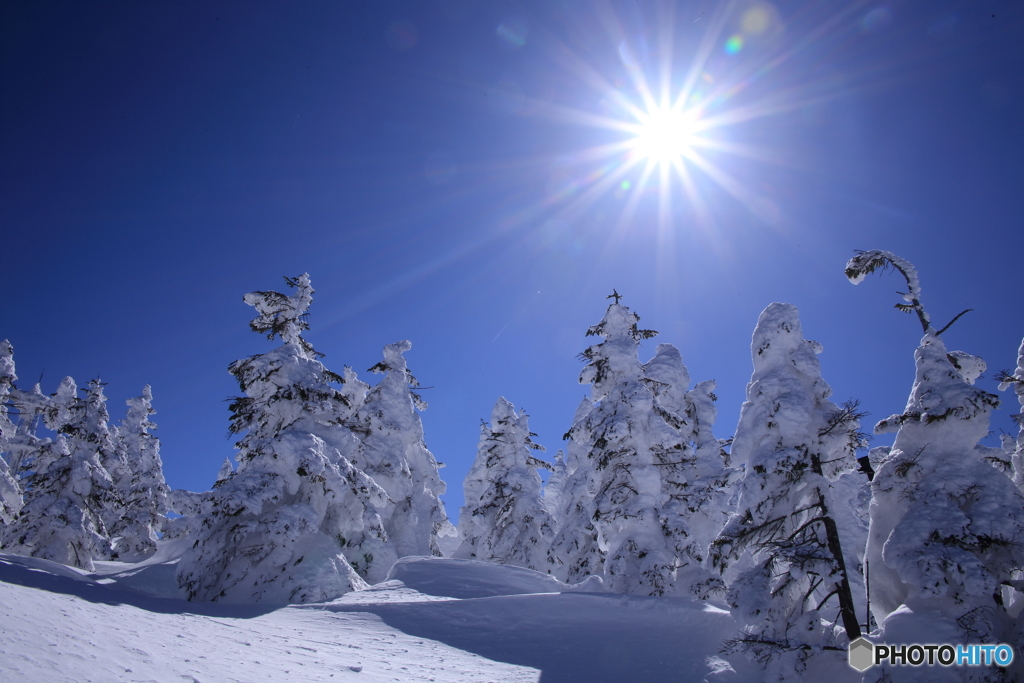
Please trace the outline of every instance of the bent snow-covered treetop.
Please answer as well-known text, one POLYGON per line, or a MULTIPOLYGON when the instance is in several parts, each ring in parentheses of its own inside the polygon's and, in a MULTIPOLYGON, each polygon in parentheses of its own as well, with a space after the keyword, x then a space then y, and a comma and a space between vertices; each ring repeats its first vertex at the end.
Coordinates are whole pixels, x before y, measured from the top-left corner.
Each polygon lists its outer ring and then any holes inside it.
POLYGON ((278 336, 286 343, 298 344, 307 354, 320 355, 313 350, 312 346, 301 337, 301 333, 309 328, 306 318, 308 309, 312 302, 313 291, 308 273, 304 273, 296 278, 283 277, 289 287, 296 288, 296 292, 290 296, 274 291, 258 291, 245 294, 242 301, 256 308, 261 315, 250 322, 251 329, 256 332, 266 334, 268 339, 278 336))

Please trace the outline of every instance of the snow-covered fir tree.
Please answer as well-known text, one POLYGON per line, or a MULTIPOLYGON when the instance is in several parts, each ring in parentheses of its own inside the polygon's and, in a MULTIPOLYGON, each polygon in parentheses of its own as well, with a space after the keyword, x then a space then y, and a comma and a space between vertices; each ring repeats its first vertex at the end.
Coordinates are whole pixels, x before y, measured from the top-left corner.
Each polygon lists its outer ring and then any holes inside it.
MULTIPOLYGON (((915 353, 915 379, 905 410, 877 423, 875 433, 896 432, 895 442, 874 476, 866 559, 869 564, 871 607, 885 643, 927 642, 943 643, 1020 642, 1019 627, 1004 610, 1001 585, 1014 585, 1013 572, 1024 566, 1024 501, 1013 482, 981 457, 976 445, 988 432, 990 411, 997 406, 997 397, 972 385, 972 372, 962 373, 964 354, 949 354, 941 337, 952 323, 936 331, 921 303, 921 286, 914 265, 887 251, 861 252, 847 263, 846 275, 855 284, 875 270, 893 267, 905 278, 908 288, 897 308, 916 314, 925 333, 915 353)), ((1018 660, 1011 671, 990 667, 889 667, 868 670, 865 681, 1018 681, 1024 672, 1018 660)))
MULTIPOLYGON (((366 518, 362 532, 349 538, 347 555, 351 558, 361 576, 370 584, 378 583, 386 579, 389 570, 399 556, 397 547, 384 527, 384 517, 392 508, 390 498, 385 503, 366 510, 366 518)), ((360 438, 367 433, 359 417, 359 411, 363 406, 370 386, 361 381, 350 367, 345 366, 341 378, 340 394, 345 406, 334 423, 318 426, 317 435, 334 448, 347 460, 359 469, 363 469, 360 463, 362 445, 360 438)))
POLYGON ((554 461, 550 466, 551 472, 547 480, 544 484, 542 493, 544 506, 552 520, 553 529, 556 533, 561 524, 560 519, 563 506, 563 491, 567 475, 567 468, 564 451, 560 449, 555 454, 554 461))
POLYGON ((230 457, 225 457, 214 483, 215 487, 220 485, 234 474, 234 469, 230 457))
POLYGON ((325 368, 312 346, 300 334, 307 329, 306 316, 313 292, 308 275, 284 279, 296 292, 290 296, 273 291, 248 293, 243 300, 261 313, 250 325, 254 331, 281 338, 283 345, 267 353, 236 361, 228 367, 244 394, 231 404, 231 432, 245 434, 238 443, 238 468, 230 475, 222 469, 214 489, 206 494, 172 494, 172 507, 191 516, 189 522, 172 526, 172 536, 187 536, 192 543, 178 564, 178 582, 192 601, 303 603, 328 600, 366 585, 360 574, 372 572, 374 560, 350 545, 372 525, 381 537, 384 533, 374 509, 384 506, 386 493, 316 433, 337 426, 347 413, 346 398, 332 385, 342 379, 325 368))
POLYGON ((351 367, 346 365, 343 370, 342 377, 342 385, 341 392, 345 397, 348 403, 348 407, 354 416, 358 410, 362 407, 365 402, 367 394, 370 388, 368 384, 360 380, 355 372, 351 367))
POLYGON ((999 373, 999 390, 1004 391, 1012 387, 1020 406, 1019 412, 1012 417, 1018 426, 1018 432, 1015 438, 1011 435, 1003 435, 1003 448, 1006 458, 1010 464, 1009 470, 1015 484, 1024 492, 1024 339, 1018 350, 1017 366, 1013 372, 1003 371, 999 373))
POLYGON ((77 386, 72 378, 66 377, 56 393, 41 406, 43 396, 37 392, 16 395, 19 411, 28 416, 41 410, 47 427, 58 433, 57 440, 28 439, 23 448, 19 470, 24 486, 24 505, 17 519, 6 528, 2 542, 5 551, 54 561, 92 571, 94 560, 109 560, 114 554, 106 525, 120 509, 114 483, 103 462, 116 460, 108 426, 102 384, 97 379, 89 383, 85 398, 79 398, 77 386))
POLYGON ((156 412, 152 407, 152 388, 146 384, 141 396, 127 399, 128 411, 117 432, 117 445, 124 463, 123 474, 115 481, 123 510, 118 520, 111 525, 110 535, 117 538, 115 549, 119 560, 132 562, 139 561, 155 553, 157 541, 166 521, 168 488, 164 478, 159 450, 159 440, 148 431, 156 427, 149 417, 156 412))
MULTIPOLYGON (((588 347, 581 355, 587 362, 579 382, 591 385, 590 405, 584 401, 567 436, 573 440, 570 449, 571 469, 564 491, 564 524, 549 552, 552 574, 573 583, 592 573, 601 575, 609 591, 646 595, 662 595, 693 591, 691 576, 681 577, 676 570, 685 567, 696 570, 701 560, 688 555, 692 548, 682 509, 671 500, 668 483, 661 470, 691 459, 681 429, 689 425, 686 418, 665 407, 653 389, 659 381, 647 377, 638 358, 638 343, 657 334, 637 327, 639 317, 617 301, 616 293, 601 322, 589 329, 587 335, 603 337, 604 342, 588 347)), ((678 388, 678 376, 661 384, 678 388)), ((697 591, 713 588, 711 581, 697 591)), ((676 395, 680 407, 686 402, 676 395)))
MULTIPOLYGON (((604 554, 601 550, 593 517, 593 501, 597 483, 597 472, 589 460, 589 447, 581 431, 574 435, 571 431, 563 437, 569 440, 566 451, 564 477, 557 491, 557 509, 552 513, 556 523, 556 533, 548 552, 547 571, 562 581, 573 584, 581 582, 589 576, 603 576, 604 554)), ((574 415, 573 425, 579 424, 594 408, 594 403, 585 395, 581 400, 574 415)), ((552 495, 552 506, 556 498, 552 495)))
MULTIPOLYGON (((1018 424, 1017 435, 1001 434, 1002 448, 1001 463, 1006 474, 1011 477, 1018 490, 1024 494, 1024 339, 1018 350, 1017 366, 1014 371, 1000 371, 998 377, 1000 381, 999 390, 1004 391, 1012 387, 1020 406, 1019 412, 1010 417, 1018 424)), ((1017 586, 1003 586, 1003 596, 1008 612, 1019 617, 1024 601, 1024 566, 1012 574, 1017 586)))
POLYGON ((440 536, 455 533, 439 498, 447 489, 439 474, 440 465, 425 445, 421 420, 416 411, 426 409, 426 404, 414 390, 420 384, 409 371, 403 354, 412 348, 410 341, 401 341, 384 347, 384 360, 370 368, 371 372, 384 374, 383 379, 366 393, 364 401, 355 414, 354 423, 362 441, 355 462, 385 490, 390 500, 382 515, 388 537, 398 557, 413 556, 441 556, 438 540, 440 536))
POLYGON ((119 557, 114 543, 118 528, 123 522, 126 510, 122 493, 127 490, 127 483, 131 478, 131 472, 123 451, 118 448, 119 437, 117 428, 111 425, 103 388, 105 384, 98 379, 88 381, 83 391, 83 395, 76 404, 80 418, 79 423, 64 426, 65 433, 69 435, 69 446, 73 453, 78 450, 87 451, 93 449, 98 453, 99 461, 113 482, 110 492, 103 496, 103 505, 100 513, 107 531, 107 537, 112 545, 112 557, 119 557))
POLYGON ((732 446, 732 458, 746 464, 737 511, 712 545, 712 559, 721 571, 749 555, 749 565, 730 585, 726 598, 743 630, 726 648, 732 651, 742 650, 765 666, 764 681, 801 680, 808 659, 825 648, 839 649, 860 634, 835 518, 836 505, 829 482, 857 467, 855 452, 862 444, 855 404, 838 406, 828 400, 832 391, 822 378, 817 354, 822 350, 818 343, 804 339, 796 306, 774 302, 761 313, 753 335, 751 349, 754 368, 732 446))
POLYGON ((701 382, 688 391, 690 375, 677 348, 670 344, 658 344, 655 357, 643 365, 644 375, 662 406, 676 417, 679 425, 680 441, 659 464, 666 501, 663 507, 666 529, 673 539, 679 560, 675 583, 681 592, 703 598, 724 588, 722 581, 708 570, 706 561, 709 547, 729 518, 740 470, 728 467, 729 455, 712 431, 717 416, 715 382, 711 380, 701 382))
POLYGON ((498 399, 492 411, 490 424, 481 424, 481 435, 476 459, 463 484, 466 504, 462 509, 459 521, 459 530, 463 541, 452 557, 513 565, 540 571, 545 571, 547 551, 554 534, 554 521, 544 505, 541 480, 537 469, 551 469, 551 465, 533 456, 530 450, 544 450, 533 442, 526 413, 517 414, 512 404, 503 397, 498 399))
POLYGON ((13 384, 17 379, 13 357, 13 347, 7 339, 0 341, 0 528, 13 520, 20 510, 23 504, 21 489, 4 455, 10 452, 9 445, 16 435, 16 425, 10 418, 9 398, 13 384))
POLYGON ((42 393, 40 385, 36 384, 31 391, 25 391, 15 388, 12 383, 9 392, 10 402, 8 408, 8 417, 13 413, 17 418, 13 435, 7 437, 5 448, 7 453, 11 473, 20 486, 24 484, 23 479, 32 472, 33 454, 43 443, 49 443, 50 439, 37 437, 38 426, 44 422, 44 416, 51 411, 52 399, 42 393))

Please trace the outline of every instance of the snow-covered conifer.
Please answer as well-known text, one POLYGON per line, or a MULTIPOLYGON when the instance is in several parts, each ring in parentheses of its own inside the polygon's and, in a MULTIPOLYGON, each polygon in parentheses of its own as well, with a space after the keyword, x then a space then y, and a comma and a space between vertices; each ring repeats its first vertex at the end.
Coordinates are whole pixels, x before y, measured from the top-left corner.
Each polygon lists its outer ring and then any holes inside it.
POLYGON ((553 520, 544 505, 538 469, 551 469, 550 464, 533 456, 530 450, 543 448, 532 441, 526 413, 517 414, 512 404, 500 397, 493 408, 490 425, 482 425, 477 457, 464 482, 466 504, 462 509, 459 522, 460 534, 463 541, 452 557, 513 565, 540 571, 545 571, 547 550, 554 533, 553 520))
POLYGON ((118 445, 124 464, 124 472, 116 482, 123 509, 121 516, 110 528, 111 536, 118 537, 115 548, 118 558, 123 561, 138 561, 155 553, 158 536, 166 521, 168 488, 164 478, 159 450, 159 440, 148 431, 156 426, 148 417, 156 412, 152 407, 151 387, 146 385, 141 396, 127 399, 128 411, 118 430, 118 445))
MULTIPOLYGON (((1020 411, 1011 417, 1019 426, 1017 435, 1001 434, 1002 443, 1000 465, 1020 491, 1024 494, 1024 339, 1018 350, 1017 366, 1014 371, 1000 371, 998 377, 1000 381, 999 388, 1000 392, 1012 387, 1020 405, 1020 411)), ((1016 581, 1017 586, 1004 586, 1002 593, 1009 613, 1018 615, 1018 621, 1023 621, 1019 617, 1024 597, 1024 566, 1013 573, 1013 577, 1016 581)))
POLYGON ((9 397, 13 382, 17 380, 13 355, 13 347, 7 339, 0 341, 0 527, 12 521, 23 505, 21 489, 9 466, 4 454, 9 452, 9 444, 16 434, 16 426, 9 416, 9 397))
POLYGON ((717 414, 714 380, 702 381, 688 391, 690 375, 677 348, 670 344, 658 344, 655 357, 643 365, 644 375, 662 406, 676 417, 679 430, 679 442, 659 453, 659 469, 662 479, 663 492, 667 499, 663 506, 663 524, 667 534, 672 538, 678 559, 675 583, 678 591, 703 598, 724 588, 721 579, 709 572, 705 562, 709 547, 727 521, 732 511, 730 503, 740 471, 728 466, 728 455, 712 431, 717 414))
POLYGON ((342 376, 342 386, 341 393, 347 398, 349 410, 354 414, 363 406, 370 387, 367 383, 361 381, 351 367, 345 365, 342 376))
MULTIPOLYGON (((359 417, 359 409, 363 406, 370 386, 361 381, 349 366, 345 366, 340 379, 341 385, 339 392, 342 402, 334 422, 315 425, 314 433, 337 452, 354 467, 361 469, 360 461, 362 444, 360 438, 367 433, 359 417)), ((390 499, 385 498, 381 504, 366 508, 363 528, 361 532, 348 537, 346 554, 361 577, 371 584, 385 580, 392 565, 399 557, 396 545, 384 527, 384 516, 391 510, 390 499)))
POLYGON ((562 501, 565 482, 568 474, 564 451, 560 449, 556 452, 549 476, 543 487, 543 500, 545 508, 551 517, 555 532, 560 528, 561 522, 562 501))
POLYGON ((218 486, 229 479, 234 473, 234 468, 229 457, 225 457, 220 469, 215 480, 214 487, 218 486))
MULTIPOLYGON (((106 524, 118 508, 114 483, 102 461, 116 458, 106 421, 105 399, 99 380, 90 382, 84 399, 77 397, 77 388, 73 378, 66 377, 43 411, 46 426, 59 433, 56 441, 36 439, 26 446, 20 469, 24 474, 24 506, 17 520, 5 529, 3 547, 8 552, 42 558, 90 570, 94 560, 111 558, 113 552, 106 524)), ((26 403, 26 413, 31 414, 34 407, 29 402, 42 396, 34 394, 17 396, 26 403)))
MULTIPOLYGON (((567 436, 574 442, 579 458, 567 480, 565 522, 549 553, 553 574, 574 582, 590 574, 601 574, 609 591, 647 595, 663 595, 678 592, 677 569, 688 563, 679 540, 685 531, 682 517, 670 508, 661 469, 667 464, 681 461, 686 450, 680 430, 687 421, 664 406, 650 385, 657 380, 646 377, 638 358, 639 341, 655 336, 654 331, 637 329, 638 316, 617 302, 617 292, 600 323, 588 329, 587 335, 603 337, 604 342, 590 346, 580 355, 587 361, 579 382, 591 385, 592 409, 583 404, 567 436)), ((665 401, 682 404, 677 376, 668 384, 676 394, 665 401)), ((679 375, 678 365, 669 370, 679 375)))
MULTIPOLYGON (((124 453, 117 445, 119 441, 118 429, 110 424, 103 388, 105 384, 98 379, 89 381, 83 390, 84 394, 75 404, 77 408, 77 419, 64 426, 64 433, 69 435, 68 442, 72 452, 96 450, 99 462, 113 482, 109 490, 103 494, 100 512, 106 527, 108 540, 113 543, 125 515, 125 502, 121 495, 127 488, 126 484, 131 478, 130 468, 124 453)), ((117 553, 115 548, 112 554, 116 559, 117 553)))
POLYGON ((24 391, 10 386, 10 406, 18 417, 13 435, 7 437, 6 446, 11 472, 16 480, 20 480, 32 471, 33 454, 40 444, 51 440, 36 436, 38 427, 48 413, 52 412, 52 399, 42 393, 40 385, 36 384, 31 391, 24 391))
MULTIPOLYGON (((437 539, 453 530, 439 497, 447 487, 439 475, 440 465, 425 445, 422 424, 416 409, 425 410, 426 404, 415 391, 418 382, 409 371, 403 353, 413 348, 409 340, 385 345, 383 361, 373 366, 370 371, 384 374, 383 379, 365 394, 364 403, 354 415, 354 427, 362 439, 355 463, 386 491, 390 501, 382 514, 388 537, 398 557, 413 556, 442 556, 437 539)), ((362 390, 360 384, 351 384, 357 393, 362 390)))
POLYGON ((855 451, 863 442, 854 403, 839 407, 828 400, 831 390, 821 376, 818 355, 821 345, 804 339, 796 306, 774 302, 760 314, 751 347, 754 368, 732 446, 732 457, 746 466, 737 510, 712 546, 712 561, 721 571, 750 554, 749 566, 731 583, 726 597, 737 620, 745 626, 739 636, 728 644, 729 649, 745 651, 766 667, 765 681, 799 680, 808 658, 825 647, 843 645, 843 640, 861 636, 835 520, 836 503, 830 489, 830 481, 857 467, 855 451), (838 614, 837 624, 828 623, 838 614), (845 627, 845 637, 836 631, 845 627))
MULTIPOLYGON (((873 270, 892 266, 904 276, 910 288, 898 308, 916 313, 925 333, 915 353, 916 376, 905 410, 877 423, 875 433, 898 432, 887 458, 880 463, 873 480, 867 555, 872 611, 886 642, 916 642, 923 632, 945 643, 1014 642, 1013 628, 1004 609, 1001 585, 1013 585, 1012 573, 1024 565, 1024 501, 1012 481, 979 456, 978 442, 988 431, 990 411, 998 404, 997 397, 972 385, 973 373, 965 369, 964 354, 949 354, 940 336, 952 323, 936 332, 920 301, 920 285, 914 265, 886 251, 861 252, 847 264, 846 274, 855 284, 873 270)), ((905 667, 870 669, 866 681, 925 681, 933 673, 905 667)), ((1021 673, 963 667, 942 671, 951 680, 1010 680, 1021 673)))
MULTIPOLYGON (((554 515, 557 531, 548 552, 548 572, 563 582, 575 584, 583 581, 589 576, 602 576, 604 568, 604 554, 600 547, 593 517, 593 501, 596 490, 597 471, 589 459, 589 445, 582 427, 574 433, 570 431, 563 438, 569 439, 565 464, 565 476, 559 488, 558 508, 554 515)), ((582 420, 594 409, 594 403, 584 395, 574 415, 573 425, 581 424, 582 420)))
POLYGON ((1024 492, 1024 341, 1023 339, 1018 351, 1017 366, 1013 372, 1003 371, 999 373, 999 390, 1004 391, 1012 386, 1020 405, 1020 411, 1012 416, 1019 428, 1016 438, 1009 435, 1003 435, 1003 449, 1011 465, 1012 478, 1017 487, 1024 492))
POLYGON ((172 508, 194 515, 190 523, 173 525, 172 536, 188 535, 194 542, 179 562, 178 582, 191 600, 298 603, 328 600, 366 585, 359 573, 371 571, 374 558, 355 557, 349 541, 364 534, 368 524, 375 524, 383 536, 374 508, 384 504, 384 491, 316 433, 336 425, 347 409, 343 395, 330 384, 342 379, 324 367, 311 345, 301 337, 313 292, 308 275, 284 280, 297 291, 290 296, 274 292, 253 292, 243 298, 262 314, 251 323, 252 330, 280 337, 285 344, 267 353, 236 361, 229 368, 244 394, 231 404, 231 432, 245 434, 237 444, 239 466, 232 475, 220 478, 212 491, 204 494, 172 494, 172 508))

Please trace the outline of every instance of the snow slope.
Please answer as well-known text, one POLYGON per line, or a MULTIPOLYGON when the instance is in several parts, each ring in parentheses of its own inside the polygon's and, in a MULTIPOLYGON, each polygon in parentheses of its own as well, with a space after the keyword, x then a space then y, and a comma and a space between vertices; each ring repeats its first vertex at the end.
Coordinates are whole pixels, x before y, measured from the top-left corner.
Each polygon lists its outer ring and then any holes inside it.
POLYGON ((279 681, 435 681, 442 683, 697 681, 740 683, 758 681, 759 670, 743 660, 727 661, 717 654, 720 643, 735 633, 735 624, 726 610, 685 598, 648 598, 601 593, 597 582, 570 589, 550 577, 524 569, 469 561, 433 558, 405 558, 397 563, 386 581, 329 603, 297 606, 250 606, 187 602, 176 597, 173 563, 160 556, 139 564, 99 563, 94 574, 42 560, 0 553, 0 679, 7 683, 153 681, 268 683, 279 681))

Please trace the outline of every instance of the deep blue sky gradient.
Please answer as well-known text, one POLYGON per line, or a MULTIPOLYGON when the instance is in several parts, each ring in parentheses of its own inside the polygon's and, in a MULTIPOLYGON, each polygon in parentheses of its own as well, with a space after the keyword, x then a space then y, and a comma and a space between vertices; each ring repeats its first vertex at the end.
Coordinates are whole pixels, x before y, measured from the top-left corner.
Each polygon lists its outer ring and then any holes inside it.
MULTIPOLYGON (((905 0, 883 3, 781 0, 770 7, 775 23, 732 55, 725 47, 751 3, 710 2, 645 2, 245 2, 52 3, 35 0, 0 7, 0 228, 4 281, 0 336, 13 342, 21 387, 54 391, 62 376, 105 380, 113 420, 123 417, 125 399, 152 384, 167 479, 176 488, 206 490, 231 447, 226 399, 238 392, 226 365, 275 345, 249 331, 245 291, 282 288, 281 276, 310 272, 316 292, 307 337, 336 371, 350 364, 366 382, 384 344, 409 338, 409 366, 424 384, 426 440, 445 468, 448 514, 457 517, 463 478, 475 455, 479 424, 500 394, 529 412, 537 440, 554 453, 585 389, 576 383, 587 327, 599 321, 613 287, 659 336, 641 347, 645 361, 660 341, 678 345, 695 381, 714 378, 719 384, 719 437, 732 435, 750 372, 749 339, 759 312, 774 300, 798 305, 807 337, 823 342, 822 368, 838 399, 860 398, 872 423, 902 409, 911 385, 918 322, 891 309, 901 282, 889 274, 852 287, 841 272, 853 249, 891 249, 920 267, 926 305, 941 325, 963 308, 975 308, 945 335, 949 346, 980 355, 990 363, 983 386, 994 391, 993 370, 1012 367, 1023 332, 1020 259, 1024 169, 1024 4, 1013 0, 905 0), (708 163, 735 181, 745 201, 697 168, 692 172, 702 212, 673 180, 671 221, 660 224, 658 178, 639 188, 639 166, 588 204, 577 201, 623 159, 585 151, 624 138, 621 132, 584 124, 563 112, 620 117, 613 90, 638 103, 629 63, 655 82, 665 62, 677 88, 699 55, 703 39, 714 47, 700 63, 711 115, 753 110, 757 117, 707 131, 745 154, 703 151, 708 163)), ((992 427, 1009 431, 1016 403, 1007 395, 992 427)))

